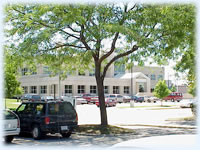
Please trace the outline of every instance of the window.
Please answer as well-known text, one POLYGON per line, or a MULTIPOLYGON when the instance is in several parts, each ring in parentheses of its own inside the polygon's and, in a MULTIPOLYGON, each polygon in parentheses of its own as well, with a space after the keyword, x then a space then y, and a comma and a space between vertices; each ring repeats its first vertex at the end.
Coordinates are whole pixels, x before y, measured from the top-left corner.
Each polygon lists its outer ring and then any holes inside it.
POLYGON ((156 75, 152 74, 151 76, 151 80, 156 80, 156 75))
POLYGON ((83 85, 78 85, 78 94, 86 93, 85 92, 85 86, 83 85))
POLYGON ((28 87, 26 86, 21 87, 23 88, 24 94, 27 94, 28 92, 28 87))
POLYGON ((129 94, 129 86, 124 86, 124 94, 129 94))
POLYGON ((109 92, 108 86, 104 86, 104 93, 106 94, 110 93, 109 92))
POLYGON ((158 75, 158 80, 163 80, 163 75, 158 75))
POLYGON ((37 92, 37 87, 35 86, 31 86, 31 90, 30 93, 32 93, 36 94, 37 92))
POLYGON ((48 66, 44 66, 43 69, 43 74, 51 74, 50 70, 49 72, 49 67, 48 66))
POLYGON ((115 62, 114 67, 114 76, 120 74, 125 74, 125 64, 116 64, 115 62))
POLYGON ((65 85, 65 94, 72 94, 72 85, 65 85))
POLYGON ((119 94, 119 86, 113 86, 113 94, 119 94))
POLYGON ((47 86, 40 86, 40 93, 42 94, 46 94, 47 92, 47 86))
POLYGON ((96 94, 97 92, 97 87, 95 86, 90 86, 90 93, 92 94, 96 94))
POLYGON ((144 85, 139 85, 139 92, 144 92, 144 85))
POLYGON ((89 76, 95 76, 95 69, 93 69, 93 70, 89 72, 89 76))
POLYGON ((27 75, 28 71, 28 68, 24 68, 22 69, 21 70, 22 76, 23 76, 27 75))

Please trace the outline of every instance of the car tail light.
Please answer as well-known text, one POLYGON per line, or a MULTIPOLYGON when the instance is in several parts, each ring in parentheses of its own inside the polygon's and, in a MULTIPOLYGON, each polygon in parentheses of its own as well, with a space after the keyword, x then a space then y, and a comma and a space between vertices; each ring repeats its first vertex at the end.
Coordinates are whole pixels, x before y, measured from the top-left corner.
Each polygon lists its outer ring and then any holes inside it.
POLYGON ((50 118, 49 117, 45 117, 45 123, 47 126, 50 122, 50 118))
POLYGON ((17 123, 17 128, 20 128, 20 120, 18 118, 17 123))
POLYGON ((76 120, 78 123, 78 115, 76 111, 76 120))

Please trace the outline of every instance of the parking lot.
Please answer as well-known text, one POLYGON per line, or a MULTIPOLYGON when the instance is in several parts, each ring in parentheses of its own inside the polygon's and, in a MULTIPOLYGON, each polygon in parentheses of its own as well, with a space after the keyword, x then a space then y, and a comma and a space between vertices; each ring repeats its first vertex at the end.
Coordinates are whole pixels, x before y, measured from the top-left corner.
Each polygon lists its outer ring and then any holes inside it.
MULTIPOLYGON (((178 106, 181 104, 174 102, 166 102, 162 104, 169 107, 159 107, 160 103, 135 103, 133 108, 130 107, 130 103, 125 103, 119 104, 115 107, 107 107, 108 123, 111 125, 115 125, 127 128, 135 129, 136 132, 134 134, 114 135, 84 135, 77 133, 73 133, 71 137, 68 139, 63 138, 58 134, 53 135, 49 134, 43 139, 38 141, 34 140, 30 136, 26 136, 16 137, 10 145, 15 147, 16 146, 24 145, 35 146, 39 145, 42 146, 54 146, 52 145, 60 146, 64 145, 81 147, 96 146, 111 146, 120 142, 132 139, 135 139, 143 137, 163 135, 176 134, 196 134, 195 122, 181 122, 173 121, 174 119, 179 118, 192 117, 191 109, 187 108, 183 109, 178 106), (159 128, 155 126, 175 126, 175 128, 159 128), (195 128, 185 128, 183 127, 193 126, 195 128), (181 126, 181 128, 176 128, 176 126, 181 126)), ((100 113, 99 109, 96 105, 92 104, 87 104, 83 105, 77 105, 76 109, 78 114, 79 121, 79 125, 86 124, 100 124, 100 113)))

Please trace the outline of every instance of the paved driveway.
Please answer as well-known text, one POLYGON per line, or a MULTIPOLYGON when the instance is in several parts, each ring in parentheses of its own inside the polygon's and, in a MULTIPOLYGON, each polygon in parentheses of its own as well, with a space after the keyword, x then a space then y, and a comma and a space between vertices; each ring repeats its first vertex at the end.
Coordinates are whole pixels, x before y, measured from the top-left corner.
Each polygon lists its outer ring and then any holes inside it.
MULTIPOLYGON (((141 103, 143 104, 138 104, 136 105, 140 105, 141 108, 128 108, 129 104, 117 104, 117 107, 108 107, 107 109, 108 123, 113 125, 140 124, 148 124, 152 125, 156 124, 160 125, 165 124, 167 119, 180 118, 191 117, 192 113, 190 108, 182 109, 176 106, 175 107, 174 109, 170 109, 166 108, 167 109, 161 109, 157 107, 142 107, 145 105, 159 105, 157 104, 149 104, 141 103)), ((79 124, 100 124, 100 112, 99 108, 94 105, 78 105, 77 107, 77 111, 79 120, 79 124)))
MULTIPOLYGON (((111 135, 82 135, 78 133, 73 134, 69 139, 62 138, 59 134, 55 135, 48 135, 45 139, 38 141, 34 140, 30 137, 18 137, 14 139, 12 144, 8 145, 14 148, 14 147, 18 147, 23 145, 32 146, 68 146, 68 149, 70 146, 81 147, 88 147, 95 146, 106 147, 111 146, 118 143, 132 139, 136 139, 144 137, 158 136, 163 135, 186 134, 195 134, 197 129, 187 128, 168 128, 146 127, 140 126, 139 128, 135 128, 135 134, 111 135)), ((190 123, 190 126, 195 126, 195 123, 178 121, 179 122, 165 121, 170 118, 176 118, 189 117, 193 116, 190 109, 171 109, 155 110, 149 107, 145 108, 127 108, 128 104, 118 104, 117 107, 111 107, 107 108, 108 120, 109 124, 118 125, 129 125, 128 128, 132 128, 132 125, 141 124, 147 124, 166 125, 166 123, 177 125, 186 126, 190 123)), ((77 105, 77 111, 79 120, 79 124, 100 124, 100 113, 99 108, 94 105, 77 105)), ((141 103, 137 105, 142 105, 141 103)))

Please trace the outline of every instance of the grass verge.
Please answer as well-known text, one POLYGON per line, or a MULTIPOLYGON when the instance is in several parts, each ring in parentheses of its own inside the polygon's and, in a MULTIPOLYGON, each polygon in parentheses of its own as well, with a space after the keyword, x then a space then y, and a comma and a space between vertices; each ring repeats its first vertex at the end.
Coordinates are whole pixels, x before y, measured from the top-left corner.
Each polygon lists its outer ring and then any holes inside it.
POLYGON ((165 121, 196 121, 196 117, 192 116, 191 117, 179 118, 170 118, 165 121))
POLYGON ((124 134, 137 133, 134 130, 130 129, 123 128, 115 126, 109 125, 105 126, 97 125, 79 125, 75 130, 75 132, 82 134, 98 135, 105 134, 109 135, 124 134))
POLYGON ((5 108, 13 110, 17 110, 16 109, 20 104, 20 99, 18 102, 17 99, 5 99, 5 103, 3 104, 5 104, 5 108))

